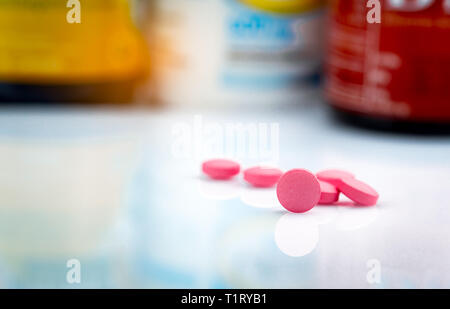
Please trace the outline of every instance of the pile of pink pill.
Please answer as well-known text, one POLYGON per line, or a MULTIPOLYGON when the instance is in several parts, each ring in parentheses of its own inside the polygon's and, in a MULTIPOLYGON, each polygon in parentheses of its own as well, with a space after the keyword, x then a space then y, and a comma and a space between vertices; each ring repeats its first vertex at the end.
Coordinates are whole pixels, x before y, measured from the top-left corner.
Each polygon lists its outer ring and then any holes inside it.
MULTIPOLYGON (((338 202, 341 193, 360 206, 371 206, 377 203, 379 195, 371 186, 359 180, 351 173, 340 170, 325 170, 316 174, 304 169, 294 169, 284 173, 280 169, 272 167, 262 167, 258 166, 249 168, 243 171, 243 176, 244 180, 254 187, 269 188, 276 185, 276 194, 281 205, 290 212, 299 213, 307 212, 317 205, 332 205, 338 202)), ((239 174, 241 169, 239 163, 229 160, 221 159, 207 160, 202 165, 202 171, 211 178, 217 180, 227 180, 231 179, 239 174)))

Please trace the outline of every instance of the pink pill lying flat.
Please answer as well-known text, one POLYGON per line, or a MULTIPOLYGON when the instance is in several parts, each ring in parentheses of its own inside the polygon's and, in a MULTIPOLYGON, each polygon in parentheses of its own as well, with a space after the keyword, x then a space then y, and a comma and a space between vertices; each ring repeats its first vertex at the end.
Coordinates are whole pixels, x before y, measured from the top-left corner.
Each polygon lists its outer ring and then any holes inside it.
POLYGON ((371 187, 367 184, 363 182, 353 178, 344 178, 339 181, 338 188, 342 193, 355 202, 360 205, 367 206, 371 206, 376 204, 380 195, 371 187))
POLYGON ((263 167, 254 167, 248 169, 244 171, 244 178, 247 182, 256 187, 271 187, 275 185, 279 180, 283 173, 280 169, 275 168, 263 167))
POLYGON ((240 165, 234 161, 221 159, 215 159, 207 161, 202 164, 202 169, 204 173, 213 179, 220 180, 225 180, 233 177, 239 173, 240 169, 240 165))
POLYGON ((320 198, 321 192, 320 185, 315 175, 308 171, 303 169, 294 169, 284 174, 280 179, 277 186, 277 197, 282 206, 291 212, 298 213, 304 213, 316 206, 320 198))
POLYGON ((322 181, 319 180, 319 182, 321 190, 321 195, 318 204, 325 205, 333 204, 339 200, 340 191, 333 185, 329 183, 322 181))
POLYGON ((339 180, 346 178, 355 178, 355 176, 351 173, 342 170, 332 169, 328 169, 330 170, 325 170, 317 173, 316 176, 319 180, 327 182, 332 184, 336 186, 338 184, 339 180))

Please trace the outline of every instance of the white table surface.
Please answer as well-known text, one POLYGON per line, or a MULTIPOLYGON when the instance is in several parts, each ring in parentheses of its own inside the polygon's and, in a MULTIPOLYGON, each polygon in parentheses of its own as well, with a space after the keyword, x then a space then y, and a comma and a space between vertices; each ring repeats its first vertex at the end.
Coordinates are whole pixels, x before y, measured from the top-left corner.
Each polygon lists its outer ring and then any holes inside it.
POLYGON ((0 287, 41 288, 57 287, 112 288, 450 288, 450 137, 421 137, 379 133, 341 126, 332 120, 320 103, 303 106, 283 107, 152 109, 64 107, 6 108, 0 109, 0 287), (200 176, 199 167, 202 158, 221 153, 202 153, 199 147, 207 148, 219 140, 224 145, 241 145, 236 142, 227 143, 220 135, 228 125, 258 125, 258 133, 270 141, 269 149, 257 148, 257 153, 227 151, 245 166, 271 162, 286 170, 299 167, 315 171, 331 167, 347 169, 377 189, 381 197, 376 207, 332 206, 318 206, 306 214, 288 214, 276 201, 274 189, 252 189, 239 179, 229 182, 211 182, 200 176), (77 258, 81 267, 81 284, 68 284, 66 262, 77 258), (380 270, 380 282, 367 281, 375 268, 380 270), (273 136, 263 135, 263 127, 272 124, 273 136))

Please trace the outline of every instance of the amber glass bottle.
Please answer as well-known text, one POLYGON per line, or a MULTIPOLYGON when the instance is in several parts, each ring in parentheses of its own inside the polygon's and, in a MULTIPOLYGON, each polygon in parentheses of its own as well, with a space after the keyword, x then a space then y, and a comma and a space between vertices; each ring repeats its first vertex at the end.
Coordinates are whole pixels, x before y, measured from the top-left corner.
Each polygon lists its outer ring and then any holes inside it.
POLYGON ((130 1, 124 0, 92 0, 84 1, 74 0, 1 0, 0 5, 0 102, 105 102, 110 103, 131 101, 137 82, 145 75, 146 61, 145 44, 134 24, 131 14, 130 1))

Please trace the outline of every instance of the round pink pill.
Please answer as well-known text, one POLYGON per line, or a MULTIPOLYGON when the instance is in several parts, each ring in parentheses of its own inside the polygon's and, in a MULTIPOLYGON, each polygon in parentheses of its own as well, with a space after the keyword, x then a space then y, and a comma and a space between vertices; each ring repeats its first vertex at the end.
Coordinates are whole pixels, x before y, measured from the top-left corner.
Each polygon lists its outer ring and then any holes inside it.
POLYGON ((265 188, 274 186, 279 180, 283 173, 280 169, 267 167, 254 167, 245 170, 243 174, 244 174, 244 178, 247 182, 256 187, 261 187, 265 188))
POLYGON ((339 200, 340 191, 333 185, 329 183, 322 181, 319 180, 320 187, 321 191, 321 194, 320 199, 318 204, 325 205, 333 204, 339 200))
POLYGON ((336 186, 339 182, 339 180, 346 178, 354 178, 356 177, 352 173, 341 170, 333 169, 328 169, 330 170, 325 170, 317 173, 316 176, 319 180, 326 182, 327 182, 336 186))
POLYGON ((370 206, 374 205, 378 202, 379 195, 372 187, 365 183, 356 179, 352 178, 344 178, 339 181, 338 188, 342 193, 355 202, 360 205, 366 206, 370 206))
POLYGON ((321 192, 320 185, 315 175, 308 171, 303 169, 294 169, 284 174, 280 179, 277 186, 277 197, 282 206, 291 212, 298 213, 303 213, 309 211, 315 206, 316 206, 320 198, 321 192))
POLYGON ((221 159, 216 159, 207 161, 202 164, 202 169, 204 173, 213 179, 220 180, 225 180, 231 178, 235 176, 239 173, 240 169, 240 165, 234 161, 221 159))

